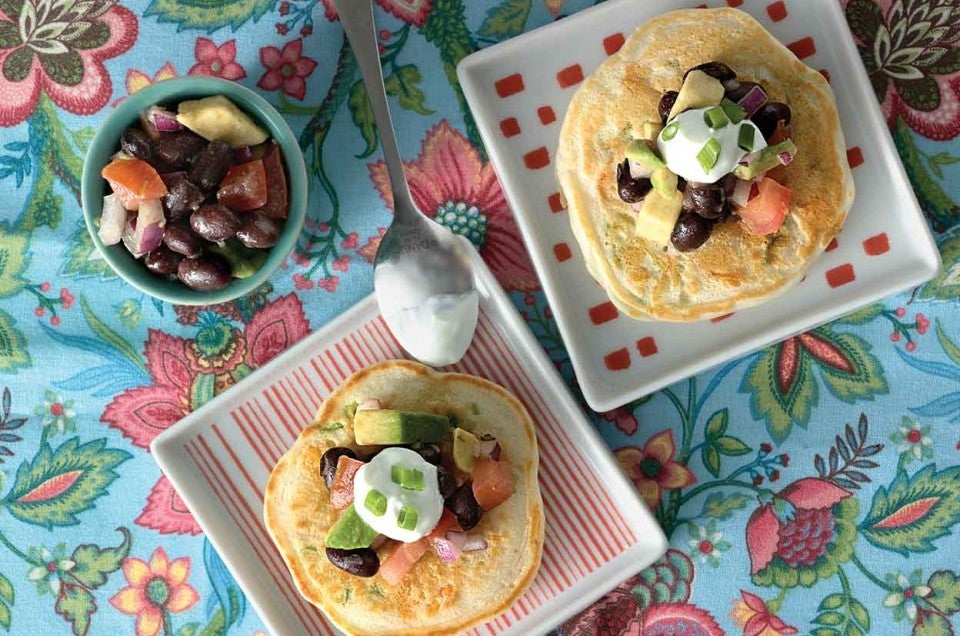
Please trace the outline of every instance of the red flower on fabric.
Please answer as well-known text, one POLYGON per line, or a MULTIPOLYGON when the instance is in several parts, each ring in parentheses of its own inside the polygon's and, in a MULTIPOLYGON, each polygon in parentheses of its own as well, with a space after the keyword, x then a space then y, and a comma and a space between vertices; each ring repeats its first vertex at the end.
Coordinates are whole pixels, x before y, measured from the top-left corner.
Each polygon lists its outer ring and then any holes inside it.
POLYGON ((668 429, 656 434, 650 438, 642 449, 634 446, 629 446, 618 449, 615 454, 623 469, 634 484, 647 504, 651 509, 656 508, 660 500, 662 488, 668 490, 686 487, 696 482, 696 478, 687 467, 674 460, 676 449, 672 431, 668 429))
POLYGON ((96 112, 109 102, 112 91, 112 82, 103 61, 114 58, 131 48, 137 38, 138 28, 137 17, 129 10, 110 2, 73 3, 69 6, 38 12, 35 1, 0 4, 0 53, 0 126, 13 126, 26 120, 36 107, 43 92, 60 107, 75 114, 86 115, 96 112))
POLYGON ((267 71, 258 81, 257 86, 263 89, 272 91, 282 88, 283 92, 301 101, 305 95, 306 87, 305 78, 311 74, 317 65, 316 61, 309 57, 302 55, 303 40, 299 38, 289 42, 284 46, 282 51, 273 46, 264 47, 260 49, 260 59, 267 71))
POLYGON ((739 626, 743 628, 744 636, 786 636, 798 633, 797 628, 788 625, 776 615, 771 613, 762 599, 754 594, 741 590, 742 600, 735 601, 734 608, 730 614, 731 619, 739 626))
POLYGON ((613 410, 599 414, 603 419, 614 423, 618 430, 626 435, 631 436, 637 432, 638 428, 638 421, 632 410, 629 406, 622 406, 613 410))
POLYGON ((212 40, 202 37, 198 37, 195 43, 194 51, 197 62, 187 73, 191 75, 199 75, 219 77, 224 79, 233 80, 241 79, 246 77, 246 73, 242 66, 235 61, 236 55, 236 40, 230 40, 218 47, 212 40))
MULTIPOLYGON (((154 384, 130 389, 115 397, 105 409, 101 421, 118 430, 134 444, 145 449, 158 434, 178 421, 199 405, 192 402, 193 389, 201 376, 215 376, 215 390, 219 391, 233 383, 232 373, 259 368, 309 333, 310 326, 300 301, 293 293, 265 304, 242 330, 232 327, 222 318, 207 314, 199 323, 200 328, 196 338, 187 339, 151 329, 144 347, 147 367, 154 384)), ((153 488, 137 523, 163 533, 196 534, 199 530, 183 503, 162 477, 153 488)))
MULTIPOLYGON (((471 239, 502 285, 509 290, 532 290, 540 287, 492 165, 482 161, 478 152, 463 135, 451 127, 445 119, 427 132, 418 159, 403 163, 413 200, 424 214, 454 231, 471 239)), ((393 209, 393 198, 383 160, 368 166, 373 181, 389 208, 393 209)))
MULTIPOLYGON (((423 25, 431 8, 432 0, 375 0, 379 5, 399 19, 418 27, 423 25)), ((331 0, 323 0, 324 14, 327 20, 333 21, 338 19, 338 14, 331 0)))

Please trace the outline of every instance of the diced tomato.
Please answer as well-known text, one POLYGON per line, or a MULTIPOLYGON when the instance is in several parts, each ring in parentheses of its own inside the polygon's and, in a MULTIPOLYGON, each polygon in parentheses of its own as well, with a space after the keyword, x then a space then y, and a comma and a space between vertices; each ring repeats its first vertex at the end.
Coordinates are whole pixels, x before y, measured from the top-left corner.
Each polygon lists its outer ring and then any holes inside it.
POLYGON ((159 199, 168 194, 168 190, 157 172, 149 163, 136 158, 128 159, 117 158, 113 160, 102 169, 101 173, 102 177, 110 182, 112 187, 119 186, 129 191, 131 196, 140 201, 148 199, 159 199))
POLYGON ((277 144, 271 143, 268 150, 263 158, 263 164, 266 175, 267 185, 267 200, 260 210, 264 214, 272 218, 287 219, 289 207, 287 183, 281 152, 277 144))
POLYGON ((141 199, 136 196, 135 193, 120 184, 107 179, 108 184, 110 185, 114 193, 125 209, 131 211, 137 211, 140 205, 141 199))
POLYGON ((337 466, 331 486, 330 491, 330 500, 331 504, 335 509, 340 510, 346 508, 353 502, 354 494, 354 480, 357 470, 364 465, 364 462, 356 460, 346 456, 341 456, 338 460, 337 466))
POLYGON ((514 493, 514 482, 509 463, 486 458, 477 461, 472 474, 473 484, 472 488, 476 500, 483 510, 490 510, 501 504, 514 493))
POLYGON ((268 187, 263 161, 258 159, 231 167, 220 184, 217 196, 219 202, 235 211, 249 211, 263 206, 267 201, 268 187))
POLYGON ((740 219, 749 232, 756 235, 766 235, 774 232, 781 227, 789 210, 792 197, 791 190, 772 179, 764 177, 758 185, 758 194, 749 200, 746 206, 739 210, 740 219))
POLYGON ((397 585, 419 559, 425 554, 429 547, 426 539, 421 539, 411 543, 398 542, 395 548, 381 563, 379 572, 385 582, 391 585, 397 585))

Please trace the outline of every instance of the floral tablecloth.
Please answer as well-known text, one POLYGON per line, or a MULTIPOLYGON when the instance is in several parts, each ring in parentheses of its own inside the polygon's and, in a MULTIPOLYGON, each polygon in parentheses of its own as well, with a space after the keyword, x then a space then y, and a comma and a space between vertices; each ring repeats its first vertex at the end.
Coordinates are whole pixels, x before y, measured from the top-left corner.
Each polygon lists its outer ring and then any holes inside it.
MULTIPOLYGON (((19 634, 256 635, 263 626, 147 450, 152 437, 372 291, 371 260, 390 217, 390 198, 373 125, 356 66, 330 4, 316 0, 133 0, 126 2, 63 0, 0 0, 0 632, 19 634), (287 117, 299 137, 311 177, 310 214, 300 245, 266 287, 239 301, 200 310, 152 301, 114 277, 94 250, 82 223, 78 195, 84 149, 110 107, 149 83, 184 74, 216 75, 255 87, 287 117)), ((960 628, 960 324, 960 2, 956 0, 843 0, 846 14, 902 159, 941 248, 945 269, 930 283, 593 419, 671 539, 670 553, 559 629, 564 634, 904 634, 945 635, 960 628)), ((377 0, 382 57, 412 191, 422 209, 473 239, 571 386, 576 388, 569 362, 455 78, 455 64, 467 53, 584 8, 584 0, 377 0)))

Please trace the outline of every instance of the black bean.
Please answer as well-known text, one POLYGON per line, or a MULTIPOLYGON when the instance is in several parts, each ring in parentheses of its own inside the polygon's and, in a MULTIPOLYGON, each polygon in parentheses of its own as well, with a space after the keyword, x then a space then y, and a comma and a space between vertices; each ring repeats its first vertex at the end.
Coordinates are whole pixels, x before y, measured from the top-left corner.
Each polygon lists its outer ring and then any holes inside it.
POLYGON ((336 471, 338 461, 340 457, 345 456, 353 459, 357 459, 357 455, 352 449, 344 447, 335 447, 327 450, 321 457, 321 475, 328 489, 332 487, 332 485, 336 471))
POLYGON ((245 246, 249 248, 263 249, 271 247, 278 241, 281 231, 281 225, 275 220, 258 211, 242 213, 240 226, 235 233, 238 240, 245 246))
POLYGON ((186 168, 202 150, 207 142, 203 138, 189 131, 176 131, 178 132, 161 133, 157 145, 157 158, 172 167, 179 169, 186 168))
POLYGON ((168 223, 164 229, 163 243, 171 250, 188 258, 196 258, 202 254, 204 247, 203 239, 192 230, 187 222, 183 221, 172 223, 168 223))
POLYGON ((168 193, 164 199, 164 203, 168 216, 168 220, 176 220, 198 209, 205 199, 203 192, 183 176, 177 176, 168 186, 168 193))
POLYGON ((680 215, 672 232, 671 241, 677 250, 683 252, 689 251, 700 247, 709 237, 711 227, 711 223, 696 214, 685 212, 680 215))
POLYGON ((190 226, 200 237, 212 242, 221 242, 233 237, 241 227, 241 223, 234 212, 225 206, 218 204, 209 204, 201 207, 190 215, 190 226))
POLYGON ((144 161, 150 162, 154 161, 155 147, 153 142, 141 128, 137 126, 131 126, 122 133, 120 140, 121 149, 128 154, 144 161))
POLYGON ((735 103, 739 102, 752 88, 760 85, 750 81, 741 81, 737 87, 725 91, 725 97, 735 103))
POLYGON ((440 494, 444 500, 451 498, 458 487, 455 479, 451 472, 442 466, 438 466, 437 471, 438 483, 440 494))
POLYGON ((215 140, 206 145, 196 156, 190 168, 188 175, 189 180, 194 183, 202 190, 208 193, 217 189, 230 167, 232 160, 232 148, 223 141, 215 140))
POLYGON ((737 182, 737 178, 733 173, 729 173, 720 179, 717 183, 722 189, 726 199, 732 197, 736 187, 737 182))
POLYGON ((677 189, 681 192, 685 191, 687 183, 687 181, 682 177, 678 176, 678 187, 677 189))
POLYGON ((658 110, 662 125, 666 125, 670 113, 675 103, 678 96, 678 91, 668 91, 662 95, 658 106, 658 110))
POLYGON ((684 81, 689 73, 694 70, 699 70, 723 83, 725 89, 729 90, 737 87, 739 83, 736 73, 727 65, 716 61, 710 61, 691 68, 684 75, 684 81))
POLYGON ((415 450, 424 460, 433 465, 439 465, 441 460, 441 453, 439 447, 433 444, 426 444, 415 450))
POLYGON ((639 202, 649 192, 652 187, 650 179, 646 178, 635 179, 630 175, 629 161, 626 158, 622 163, 618 164, 616 173, 617 179, 618 194, 622 200, 628 203, 632 203, 639 202))
POLYGON ((364 548, 349 550, 326 547, 326 556, 333 565, 350 574, 361 577, 372 577, 378 572, 380 565, 379 557, 375 551, 370 548, 364 548))
POLYGON ((177 279, 178 266, 183 256, 174 252, 163 244, 146 255, 144 262, 147 269, 153 274, 173 279, 177 279))
POLYGON ((472 488, 472 481, 467 480, 456 489, 451 497, 446 500, 446 505, 454 514, 457 518, 459 524, 464 531, 469 530, 476 526, 482 515, 482 511, 480 506, 476 500, 472 488))
POLYGON ((778 122, 782 121, 785 125, 790 123, 792 114, 790 108, 785 104, 778 102, 769 102, 756 112, 751 118, 753 122, 760 130, 766 140, 769 140, 777 128, 778 122))
POLYGON ((723 186, 719 183, 709 184, 692 182, 688 182, 684 192, 682 208, 685 212, 694 213, 706 219, 715 219, 721 216, 726 197, 723 186))
POLYGON ((212 254, 207 254, 195 259, 183 259, 178 266, 178 277, 186 286, 198 291, 208 291, 220 289, 227 286, 232 280, 230 265, 222 258, 212 254))

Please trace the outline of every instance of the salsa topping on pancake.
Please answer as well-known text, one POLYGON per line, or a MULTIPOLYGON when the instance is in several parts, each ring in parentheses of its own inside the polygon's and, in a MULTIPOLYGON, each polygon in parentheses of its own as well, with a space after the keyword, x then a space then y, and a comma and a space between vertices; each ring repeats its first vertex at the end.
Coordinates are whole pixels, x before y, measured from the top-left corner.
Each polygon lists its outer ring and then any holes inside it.
POLYGON ((769 100, 762 84, 739 80, 736 73, 724 63, 711 61, 686 70, 680 90, 663 93, 658 106, 659 121, 645 121, 639 128, 640 135, 627 145, 626 158, 616 166, 617 193, 636 213, 635 234, 667 247, 669 241, 680 252, 693 250, 706 243, 715 224, 737 220, 753 235, 774 234, 786 219, 793 192, 771 176, 772 169, 791 164, 797 150, 791 138, 791 111, 789 105, 769 100))
POLYGON ((466 533, 478 524, 484 512, 499 506, 515 492, 510 464, 504 460, 499 442, 490 435, 477 436, 457 426, 448 415, 382 408, 378 399, 367 399, 347 407, 344 414, 352 419, 358 450, 336 446, 325 451, 321 459, 321 474, 330 493, 329 505, 340 513, 325 539, 326 556, 333 565, 355 576, 370 577, 379 573, 386 583, 395 586, 427 551, 433 550, 443 563, 453 563, 467 553, 485 550, 488 544, 482 535, 466 533), (375 550, 386 545, 387 555, 382 562, 375 550))

